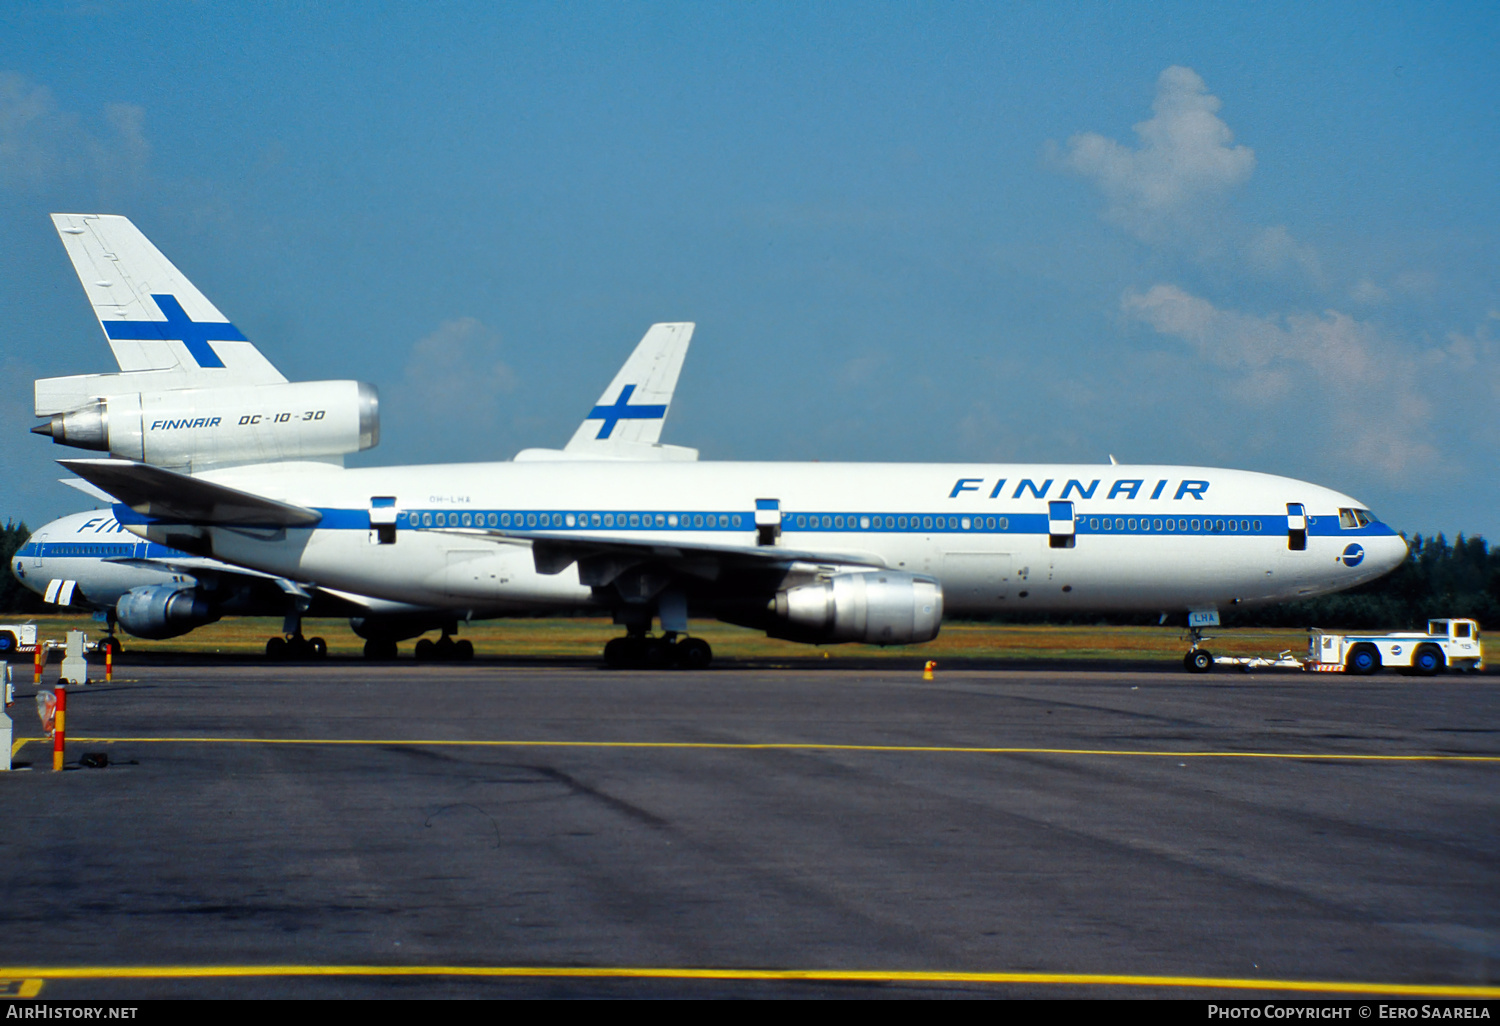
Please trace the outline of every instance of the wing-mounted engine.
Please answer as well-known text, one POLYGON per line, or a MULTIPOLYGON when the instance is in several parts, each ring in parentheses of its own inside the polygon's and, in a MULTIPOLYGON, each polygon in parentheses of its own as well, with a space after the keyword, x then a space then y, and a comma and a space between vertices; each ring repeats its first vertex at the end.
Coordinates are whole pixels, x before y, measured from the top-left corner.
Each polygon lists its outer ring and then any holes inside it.
POLYGON ((776 592, 767 609, 775 615, 775 624, 767 630, 770 635, 803 642, 859 642, 881 645, 925 642, 938 635, 943 609, 941 584, 932 579, 899 572, 873 571, 838 573, 776 592))
POLYGON ((32 429, 34 433, 50 436, 55 443, 99 451, 157 466, 202 469, 212 466, 292 460, 327 460, 374 447, 379 441, 378 393, 373 385, 355 381, 286 382, 235 387, 106 392, 126 379, 146 377, 141 373, 38 380, 36 414, 50 418, 32 429))
POLYGON ((119 624, 132 635, 150 640, 162 640, 185 634, 196 628, 220 620, 220 611, 196 588, 165 584, 135 588, 121 595, 116 605, 116 614, 119 624))

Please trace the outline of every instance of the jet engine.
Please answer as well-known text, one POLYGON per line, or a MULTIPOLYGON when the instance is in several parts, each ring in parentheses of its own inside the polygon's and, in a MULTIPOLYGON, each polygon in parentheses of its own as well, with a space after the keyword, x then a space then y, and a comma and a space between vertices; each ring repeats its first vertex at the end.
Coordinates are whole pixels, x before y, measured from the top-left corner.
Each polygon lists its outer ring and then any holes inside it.
MULTIPOLYGON (((34 427, 33 432, 51 437, 55 443, 108 452, 112 455, 161 466, 204 466, 229 463, 251 463, 336 457, 374 447, 379 441, 378 393, 373 385, 353 380, 265 384, 232 388, 187 388, 102 395, 78 408, 50 412, 49 420, 34 427)), ((45 407, 39 398, 37 414, 44 415, 45 407)))
POLYGON ((811 642, 859 642, 882 645, 931 641, 939 632, 943 608, 942 587, 935 580, 900 572, 874 571, 841 573, 777 592, 769 607, 779 624, 767 633, 792 640, 811 642))
POLYGON ((154 640, 161 640, 182 635, 196 628, 221 619, 218 610, 195 589, 167 584, 137 587, 121 595, 116 605, 117 622, 133 636, 154 640))

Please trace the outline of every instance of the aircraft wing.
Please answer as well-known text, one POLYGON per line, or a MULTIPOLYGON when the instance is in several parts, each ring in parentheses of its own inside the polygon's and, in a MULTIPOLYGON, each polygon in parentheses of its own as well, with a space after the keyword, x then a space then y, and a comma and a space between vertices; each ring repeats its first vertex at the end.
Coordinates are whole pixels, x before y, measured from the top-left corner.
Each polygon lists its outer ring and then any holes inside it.
POLYGON ((556 575, 578 561, 581 579, 591 576, 590 564, 619 568, 646 563, 660 563, 695 576, 714 580, 724 569, 768 569, 800 563, 883 568, 888 564, 875 553, 824 552, 769 546, 622 539, 610 536, 568 533, 565 537, 546 531, 446 528, 443 533, 503 541, 530 541, 537 572, 556 575))
POLYGON ((246 492, 162 468, 126 460, 106 459, 58 460, 60 465, 108 493, 139 514, 165 521, 209 525, 271 527, 309 527, 323 518, 319 511, 246 492))

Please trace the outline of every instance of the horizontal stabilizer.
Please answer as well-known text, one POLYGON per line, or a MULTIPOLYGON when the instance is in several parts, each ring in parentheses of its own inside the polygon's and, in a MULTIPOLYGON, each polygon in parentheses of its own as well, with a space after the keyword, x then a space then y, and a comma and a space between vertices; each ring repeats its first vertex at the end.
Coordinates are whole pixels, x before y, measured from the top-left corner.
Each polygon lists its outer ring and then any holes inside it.
POLYGON ((306 527, 318 523, 323 517, 318 511, 238 490, 162 468, 124 460, 85 460, 58 460, 62 466, 106 492, 137 513, 158 520, 176 523, 268 527, 306 527))

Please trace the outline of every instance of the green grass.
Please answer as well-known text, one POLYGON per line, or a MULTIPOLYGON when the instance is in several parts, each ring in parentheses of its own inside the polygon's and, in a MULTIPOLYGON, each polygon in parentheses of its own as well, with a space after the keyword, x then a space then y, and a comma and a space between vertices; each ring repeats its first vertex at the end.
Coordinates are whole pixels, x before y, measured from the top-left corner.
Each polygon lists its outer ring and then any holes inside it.
MULTIPOLYGON (((922 645, 882 647, 863 645, 810 646, 768 638, 752 630, 706 621, 694 624, 693 634, 710 642, 717 657, 752 660, 871 660, 955 662, 1014 659, 1106 659, 1177 660, 1187 649, 1181 628, 1152 627, 1003 625, 947 622, 936 640, 922 645)), ((606 641, 622 632, 606 618, 580 619, 509 619, 460 624, 459 636, 471 640, 478 656, 530 658, 598 658, 606 641)), ((167 641, 148 641, 120 635, 128 653, 254 655, 262 652, 267 638, 280 632, 280 618, 230 618, 167 641)), ((1287 648, 1300 655, 1306 651, 1306 633, 1288 629, 1225 630, 1205 644, 1217 655, 1274 655, 1287 648)), ((364 643, 351 632, 345 620, 304 620, 304 635, 324 637, 333 656, 358 656, 364 643)), ((85 630, 93 641, 104 635, 103 625, 86 616, 36 616, 40 637, 61 640, 69 628, 85 630)), ((402 655, 409 655, 414 641, 402 642, 402 655)))

